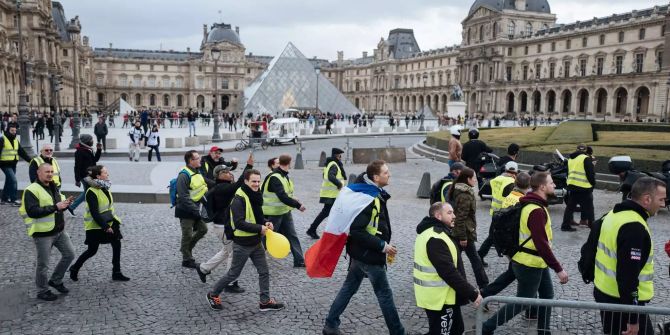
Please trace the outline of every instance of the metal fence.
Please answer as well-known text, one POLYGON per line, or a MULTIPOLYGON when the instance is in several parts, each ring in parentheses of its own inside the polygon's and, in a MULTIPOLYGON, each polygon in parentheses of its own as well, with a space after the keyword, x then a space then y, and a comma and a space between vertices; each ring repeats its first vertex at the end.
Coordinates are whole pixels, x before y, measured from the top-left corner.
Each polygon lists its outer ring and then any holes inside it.
MULTIPOLYGON (((628 320, 626 315, 637 315, 640 322, 640 335, 670 335, 667 329, 663 329, 664 325, 670 322, 670 308, 664 307, 620 305, 581 301, 535 299, 501 296, 492 296, 484 299, 476 312, 475 334, 482 335, 483 323, 491 317, 496 317, 498 312, 506 304, 515 304, 514 312, 519 311, 519 313, 507 322, 496 328, 495 334, 541 334, 538 330, 537 314, 540 310, 550 308, 550 321, 547 334, 608 334, 602 328, 616 330, 619 319, 628 320), (652 327, 644 332, 642 322, 648 317, 647 327, 652 327), (484 312, 484 306, 488 306, 490 312, 484 312), (604 314, 605 318, 605 323, 600 316, 604 314)), ((622 332, 626 330, 626 322, 623 322, 622 332)))

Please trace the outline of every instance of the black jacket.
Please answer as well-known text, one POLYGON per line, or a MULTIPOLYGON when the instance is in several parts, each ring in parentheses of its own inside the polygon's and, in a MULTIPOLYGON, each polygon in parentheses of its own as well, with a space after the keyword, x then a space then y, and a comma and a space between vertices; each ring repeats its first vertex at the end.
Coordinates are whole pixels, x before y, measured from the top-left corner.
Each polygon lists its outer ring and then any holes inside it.
POLYGON ((491 153, 492 149, 486 145, 486 143, 482 141, 477 139, 469 140, 469 141, 463 145, 462 155, 462 159, 466 162, 466 166, 475 170, 475 172, 478 172, 480 165, 478 158, 480 154, 484 152, 491 153))
MULTIPOLYGON (((268 181, 270 174, 265 178, 263 185, 262 184, 261 190, 265 190, 265 184, 269 182, 268 189, 269 192, 274 192, 280 200, 280 201, 288 206, 295 208, 300 208, 300 203, 294 199, 288 196, 282 184, 278 178, 272 178, 268 181)), ((288 172, 284 171, 279 167, 272 171, 278 173, 288 179, 289 179, 288 172)))
MULTIPOLYGON (((340 189, 344 186, 337 178, 337 168, 333 166, 328 170, 328 180, 335 185, 340 189)), ((342 176, 343 176, 345 181, 347 178, 346 173, 343 166, 342 162, 333 157, 328 157, 325 163, 326 167, 331 162, 335 161, 338 166, 342 172, 342 176)), ((320 203, 329 204, 333 204, 335 199, 333 198, 328 198, 320 197, 320 203)))
POLYGON ((55 212, 55 225, 53 230, 49 232, 37 232, 32 235, 32 237, 39 237, 52 236, 64 230, 64 217, 63 212, 58 210, 55 204, 61 201, 59 192, 53 182, 46 186, 40 183, 39 183, 52 197, 54 205, 44 207, 40 207, 38 198, 32 192, 24 192, 24 204, 27 215, 32 218, 41 218, 49 215, 55 212))
MULTIPOLYGON (((182 219, 189 219, 200 220, 200 203, 195 203, 190 196, 190 185, 191 177, 180 171, 178 175, 176 184, 177 194, 175 209, 175 217, 182 219)), ((187 166, 186 168, 199 175, 199 170, 193 170, 187 166)))
MULTIPOLYGON (((428 257, 433 266, 437 271, 439 276, 452 288, 456 291, 457 297, 457 304, 462 304, 466 301, 475 301, 479 293, 477 289, 467 282, 466 275, 461 255, 459 252, 457 264, 454 265, 450 249, 443 240, 436 238, 430 238, 426 245, 428 257)), ((418 235, 428 229, 432 229, 437 233, 446 233, 455 245, 458 246, 458 241, 452 237, 450 228, 435 218, 428 217, 424 217, 415 230, 418 235)))
MULTIPOLYGON (((229 206, 238 188, 244 184, 244 173, 241 173, 239 177, 235 183, 217 180, 217 184, 207 192, 206 196, 208 202, 211 202, 210 206, 216 211, 212 221, 216 224, 223 224, 230 220, 225 216, 229 213, 226 210, 229 206)), ((253 169, 253 165, 247 165, 244 170, 253 169)))
POLYGON ((374 201, 369 204, 354 220, 351 225, 349 235, 346 246, 347 252, 352 258, 367 264, 378 265, 382 265, 386 264, 386 255, 383 251, 385 244, 390 242, 391 238, 391 226, 386 203, 390 199, 390 195, 384 191, 377 196, 380 200, 381 210, 379 214, 378 231, 377 235, 372 235, 366 231, 366 227, 370 221, 372 214, 374 205, 374 201))
POLYGON ((210 187, 215 186, 217 182, 215 176, 214 178, 213 172, 214 168, 219 165, 225 165, 230 167, 231 171, 236 169, 239 163, 235 162, 227 162, 221 157, 217 163, 208 155, 201 157, 201 163, 200 172, 203 176, 209 188, 210 187))
MULTIPOLYGON (((595 170, 593 163, 593 161, 591 157, 587 155, 587 157, 584 161, 584 168, 586 175, 587 179, 591 185, 596 185, 596 181, 595 170)), ((594 188, 587 188, 589 189, 579 187, 574 185, 567 185, 567 189, 574 192, 592 192, 594 188)), ((568 158, 573 159, 584 153, 580 151, 574 151, 568 158)))
POLYGON ((102 153, 101 149, 97 149, 95 155, 93 153, 91 149, 80 144, 76 148, 75 154, 74 173, 76 182, 80 182, 84 178, 87 176, 87 170, 88 168, 96 165, 100 158, 102 153))
POLYGON ((98 137, 103 137, 107 135, 108 135, 108 128, 105 122, 99 123, 99 122, 95 124, 94 129, 94 134, 98 137))
MULTIPOLYGON (((21 146, 19 142, 18 155, 18 156, 25 160, 26 162, 30 162, 31 158, 25 151, 21 146)), ((10 141, 10 142, 14 140, 16 136, 12 136, 7 132, 2 136, 0 136, 0 151, 1 153, 4 149, 4 138, 2 137, 7 137, 10 141)), ((0 167, 15 167, 17 164, 18 160, 13 160, 15 161, 0 161, 0 167)))
POLYGON ((256 223, 251 223, 246 221, 246 204, 243 198, 235 195, 230 206, 230 211, 232 214, 233 222, 236 230, 252 233, 257 235, 243 237, 237 236, 233 236, 233 241, 237 244, 247 246, 251 246, 258 245, 261 241, 261 236, 262 226, 264 223, 264 218, 262 210, 263 201, 261 192, 253 192, 245 183, 240 188, 248 195, 256 223))

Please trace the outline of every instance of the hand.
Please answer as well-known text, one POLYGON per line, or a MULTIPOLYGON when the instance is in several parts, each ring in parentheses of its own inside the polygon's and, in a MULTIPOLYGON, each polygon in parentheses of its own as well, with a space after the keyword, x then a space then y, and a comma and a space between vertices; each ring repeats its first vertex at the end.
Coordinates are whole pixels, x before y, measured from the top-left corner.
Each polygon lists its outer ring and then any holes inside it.
POLYGON ((81 183, 82 182, 78 181, 76 183, 75 181, 75 185, 78 187, 81 187, 81 183))
POLYGON ((250 153, 248 158, 247 161, 247 165, 253 166, 254 162, 253 153, 250 153))
POLYGON ((104 231, 109 234, 113 234, 113 229, 110 227, 109 227, 104 231))
POLYGON ((238 159, 236 158, 232 158, 232 160, 230 160, 234 163, 237 163, 238 161, 238 159))
POLYGON ((394 246, 388 243, 386 243, 383 250, 384 253, 395 256, 397 253, 397 248, 394 246))
POLYGON ((64 210, 68 207, 70 203, 67 201, 61 201, 56 204, 56 206, 59 211, 63 211, 64 210))
POLYGON ((97 143, 96 148, 98 150, 102 149, 102 143, 97 143))
POLYGON ((273 223, 268 221, 269 222, 266 222, 264 226, 268 228, 269 229, 274 231, 274 228, 273 223))
POLYGON ((269 228, 266 226, 262 226, 261 229, 261 235, 266 235, 267 232, 269 228))
POLYGON ((66 201, 71 204, 74 200, 75 199, 74 196, 70 196, 64 201, 66 201))
POLYGON ((639 331, 639 324, 627 324, 627 330, 623 332, 622 331, 622 335, 637 335, 639 331))
POLYGON ((558 279, 559 277, 559 282, 562 284, 566 284, 568 281, 568 275, 565 270, 562 271, 557 273, 558 279))
POLYGON ((306 209, 304 205, 301 204, 299 208, 298 207, 299 211, 304 212, 305 212, 306 209))
POLYGON ((482 295, 481 297, 481 292, 480 294, 479 292, 477 297, 473 303, 474 307, 477 308, 478 308, 481 303, 483 299, 482 295))
POLYGON ((460 246, 464 248, 467 247, 467 240, 460 240, 459 242, 460 246))

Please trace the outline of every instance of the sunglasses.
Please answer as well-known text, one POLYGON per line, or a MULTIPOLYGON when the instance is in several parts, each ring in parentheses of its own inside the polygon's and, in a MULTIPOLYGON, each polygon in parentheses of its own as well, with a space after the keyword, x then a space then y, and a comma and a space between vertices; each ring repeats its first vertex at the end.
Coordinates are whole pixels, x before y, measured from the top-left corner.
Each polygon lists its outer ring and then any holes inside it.
POLYGON ((53 152, 53 149, 44 149, 45 152, 53 152))

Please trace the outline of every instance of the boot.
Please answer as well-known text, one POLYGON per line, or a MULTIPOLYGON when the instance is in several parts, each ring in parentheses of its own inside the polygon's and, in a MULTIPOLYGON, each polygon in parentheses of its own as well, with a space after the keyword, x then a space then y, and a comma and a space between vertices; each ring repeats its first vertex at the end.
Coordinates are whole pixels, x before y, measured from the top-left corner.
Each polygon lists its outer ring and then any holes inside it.
POLYGON ((78 281, 78 274, 79 268, 75 268, 74 266, 71 266, 69 270, 69 275, 72 281, 78 281))
POLYGON ((112 280, 115 281, 128 281, 131 279, 125 276, 120 272, 114 272, 112 276, 112 280))

